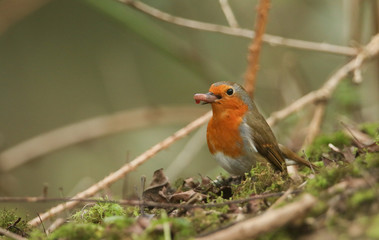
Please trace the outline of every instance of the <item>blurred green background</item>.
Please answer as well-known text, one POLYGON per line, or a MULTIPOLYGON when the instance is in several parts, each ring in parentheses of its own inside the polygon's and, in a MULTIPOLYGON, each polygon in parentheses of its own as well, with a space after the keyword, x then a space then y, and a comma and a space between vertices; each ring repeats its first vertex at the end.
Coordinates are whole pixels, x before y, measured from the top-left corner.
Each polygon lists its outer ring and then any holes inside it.
MULTIPOLYGON (((3 0, 0 4, 0 13, 8 12, 1 17, 0 36, 0 150, 4 151, 31 138, 55 129, 89 119, 124 111, 152 108, 152 114, 136 117, 135 122, 144 121, 148 123, 126 131, 74 145, 35 159, 10 171, 0 173, 0 196, 38 196, 42 194, 43 185, 48 184, 48 197, 71 196, 101 179, 158 142, 209 110, 209 106, 194 105, 193 94, 197 92, 206 92, 212 82, 227 80, 243 83, 249 39, 190 29, 159 21, 118 2, 110 0, 60 1, 36 0, 36 6, 28 8, 28 4, 7 4, 8 0, 3 0), (165 107, 172 110, 173 114, 154 115, 155 107, 165 107), (188 110, 185 116, 172 117, 177 107, 188 110), (18 10, 26 10, 15 21, 3 21, 19 14, 18 10)), ((273 0, 266 32, 283 37, 357 47, 364 45, 378 30, 377 1, 309 0, 273 0)), ((345 56, 264 44, 262 49, 255 99, 265 116, 284 107, 304 94, 321 86, 331 74, 351 58, 345 56)), ((211 157, 205 144, 205 127, 165 150, 127 176, 126 182, 120 181, 111 187, 113 197, 135 194, 135 186, 140 187, 140 177, 145 174, 149 179, 155 170, 161 168, 167 169, 167 175, 173 181, 179 177, 184 178, 200 174, 215 178, 222 170, 211 157)), ((349 79, 340 85, 328 108, 323 128, 327 132, 340 127, 339 119, 348 119, 358 122, 374 121, 379 118, 378 73, 378 61, 374 59, 363 66, 364 83, 356 87, 349 79)), ((217 0, 201 1, 145 0, 143 2, 171 14, 201 21, 228 25, 217 0)), ((274 128, 280 142, 298 149, 305 135, 305 130, 313 111, 303 111, 283 121, 274 128)), ((241 27, 252 29, 254 25, 256 1, 247 0, 229 1, 241 27)), ((8 204, 32 215, 52 204, 8 204)))

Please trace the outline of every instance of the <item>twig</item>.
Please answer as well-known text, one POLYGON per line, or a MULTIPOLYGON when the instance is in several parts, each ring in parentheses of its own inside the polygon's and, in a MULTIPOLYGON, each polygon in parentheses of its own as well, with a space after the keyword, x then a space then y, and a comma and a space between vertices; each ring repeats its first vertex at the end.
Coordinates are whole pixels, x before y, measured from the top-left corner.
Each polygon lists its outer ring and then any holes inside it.
POLYGON ((285 118, 291 114, 300 110, 307 105, 316 101, 326 100, 329 99, 336 88, 343 78, 347 76, 347 74, 356 69, 361 67, 362 63, 367 59, 372 57, 378 54, 379 50, 379 34, 376 34, 371 40, 356 57, 338 70, 328 79, 320 89, 311 92, 305 95, 294 102, 292 104, 281 110, 273 113, 271 115, 267 120, 268 124, 272 126, 276 124, 280 120, 285 118))
MULTIPOLYGON (((282 196, 285 192, 276 192, 274 193, 269 193, 263 194, 241 199, 233 200, 226 201, 221 203, 191 204, 183 203, 179 204, 173 203, 166 203, 150 201, 134 200, 127 200, 129 199, 121 200, 104 200, 100 199, 78 198, 52 198, 30 197, 0 197, 0 202, 13 202, 11 203, 20 202, 36 203, 45 202, 66 202, 97 203, 115 203, 121 205, 135 206, 139 206, 143 205, 147 207, 166 208, 181 208, 185 209, 198 208, 206 208, 221 207, 226 205, 235 204, 240 204, 259 199, 265 199, 265 198, 282 196)), ((292 194, 297 194, 302 192, 299 190, 294 190, 289 193, 292 194)))
POLYGON ((0 171, 9 171, 31 160, 65 147, 111 134, 127 130, 146 126, 153 123, 157 124, 161 122, 168 123, 182 121, 188 122, 188 119, 193 118, 195 111, 199 115, 205 111, 198 108, 192 107, 179 106, 179 107, 142 108, 126 111, 122 111, 106 116, 101 116, 86 120, 47 132, 25 141, 11 148, 0 153, 0 171))
POLYGON ((316 204, 316 198, 309 194, 304 194, 304 196, 297 201, 293 203, 287 205, 281 208, 266 212, 263 215, 240 222, 228 228, 224 229, 212 234, 202 237, 196 239, 199 240, 222 240, 226 239, 230 240, 245 239, 249 239, 254 238, 258 236, 263 233, 267 232, 272 231, 298 218, 305 213, 316 204))
MULTIPOLYGON (((176 141, 182 138, 192 131, 200 126, 209 120, 211 116, 211 112, 207 112, 206 114, 192 122, 185 127, 179 130, 175 133, 152 147, 139 156, 129 163, 126 164, 119 169, 87 189, 86 190, 75 195, 74 198, 86 198, 90 197, 94 195, 99 191, 107 187, 112 184, 116 181, 124 177, 127 173, 132 171, 162 150, 168 147, 176 141)), ((46 212, 40 215, 42 221, 43 221, 63 211, 63 210, 71 208, 78 204, 80 202, 75 201, 67 203, 58 205, 52 208, 46 212)), ((30 225, 35 226, 40 224, 38 216, 29 222, 30 225)))
POLYGON ((259 59, 261 46, 262 44, 263 36, 267 22, 269 7, 270 9, 270 0, 260 0, 259 5, 257 10, 257 14, 255 26, 255 36, 249 48, 248 59, 248 67, 245 76, 245 82, 244 86, 247 92, 252 96, 254 92, 257 72, 259 68, 259 59))
POLYGON ((309 125, 308 132, 303 144, 302 149, 303 149, 307 146, 312 143, 316 136, 319 134, 323 118, 325 111, 326 106, 326 102, 324 101, 323 101, 316 103, 316 104, 313 117, 311 122, 309 125))
MULTIPOLYGON (((236 28, 229 27, 221 25, 203 22, 179 17, 175 16, 159 10, 150 6, 139 1, 129 0, 117 0, 122 3, 123 3, 159 20, 178 25, 184 27, 186 27, 198 30, 213 32, 229 35, 247 38, 254 38, 254 32, 248 29, 236 28)), ((283 37, 267 34, 263 35, 263 41, 270 44, 274 46, 283 46, 301 49, 309 50, 342 55, 353 56, 357 55, 358 51, 354 48, 342 46, 335 45, 326 43, 319 43, 300 40, 283 38, 283 37)))
POLYGON ((2 234, 12 239, 19 240, 27 240, 27 239, 19 235, 9 231, 5 229, 0 227, 0 234, 2 234))
POLYGON ((229 25, 233 28, 238 28, 239 26, 239 25, 231 8, 229 4, 228 0, 219 0, 221 8, 224 14, 229 25))
POLYGON ((37 216, 39 220, 41 225, 42 225, 43 230, 46 236, 47 236, 47 231, 44 225, 43 221, 38 213, 37 212, 37 216))

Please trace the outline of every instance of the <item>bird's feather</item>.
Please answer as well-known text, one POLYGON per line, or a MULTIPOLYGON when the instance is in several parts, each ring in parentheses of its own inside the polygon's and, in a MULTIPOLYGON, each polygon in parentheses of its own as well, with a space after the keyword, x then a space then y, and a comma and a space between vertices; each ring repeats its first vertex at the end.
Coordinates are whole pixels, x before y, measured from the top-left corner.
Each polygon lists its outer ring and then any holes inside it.
POLYGON ((286 171, 285 160, 280 150, 275 137, 271 129, 263 117, 256 109, 251 109, 253 110, 246 113, 246 121, 252 130, 252 135, 253 141, 258 152, 264 157, 278 170, 282 171, 286 171))

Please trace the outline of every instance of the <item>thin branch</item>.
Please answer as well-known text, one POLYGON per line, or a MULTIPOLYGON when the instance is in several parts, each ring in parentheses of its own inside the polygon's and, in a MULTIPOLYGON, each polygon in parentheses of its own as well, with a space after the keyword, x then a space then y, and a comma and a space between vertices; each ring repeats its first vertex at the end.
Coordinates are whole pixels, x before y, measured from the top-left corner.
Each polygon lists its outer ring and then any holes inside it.
MULTIPOLYGON (((139 1, 129 0, 116 0, 146 14, 162 21, 197 30, 213 32, 252 39, 254 36, 254 32, 248 29, 236 28, 193 20, 175 16, 159 10, 139 1)), ((316 51, 335 54, 351 56, 357 55, 358 51, 354 48, 336 45, 325 43, 321 43, 285 38, 278 36, 267 34, 263 35, 263 41, 274 46, 283 46, 301 49, 316 51)))
MULTIPOLYGON (((125 200, 108 200, 100 199, 78 198, 54 198, 32 197, 0 197, 0 202, 10 202, 12 203, 21 202, 33 203, 60 202, 97 203, 113 203, 121 205, 136 206, 140 206, 162 208, 181 208, 185 209, 198 208, 206 208, 221 207, 226 205, 246 203, 253 200, 262 199, 273 197, 277 197, 281 196, 287 192, 275 192, 273 193, 267 193, 246 198, 226 201, 219 203, 192 204, 184 203, 176 204, 178 203, 169 203, 149 201, 135 200, 123 199, 125 200)), ((288 193, 291 194, 297 194, 302 192, 299 190, 293 190, 288 193)))
POLYGON ((313 117, 310 124, 309 125, 308 132, 302 147, 303 149, 307 146, 312 143, 316 136, 319 134, 323 119, 326 107, 326 102, 324 101, 323 101, 316 103, 316 104, 313 117))
POLYGON ((82 121, 60 128, 44 133, 20 143, 15 146, 0 153, 0 171, 9 171, 31 160, 42 156, 63 148, 86 141, 123 131, 133 129, 144 127, 153 124, 163 123, 167 124, 172 123, 176 123, 180 121, 186 122, 193 117, 195 110, 199 116, 204 110, 193 107, 178 106, 178 107, 139 108, 133 110, 121 111, 110 115, 97 117, 82 121))
POLYGON ((340 82, 352 71, 356 69, 361 67, 362 63, 367 59, 371 58, 379 53, 379 34, 376 34, 371 40, 362 50, 357 57, 352 60, 335 72, 324 84, 320 89, 311 92, 298 99, 290 105, 283 109, 279 111, 272 113, 270 117, 266 121, 272 126, 276 124, 279 121, 285 118, 291 114, 300 110, 306 106, 312 103, 317 101, 321 101, 329 99, 340 82))
POLYGON ((250 239, 258 237, 261 234, 267 232, 272 231, 288 223, 297 219, 304 214, 315 205, 317 201, 316 198, 309 194, 304 194, 302 198, 295 202, 287 205, 281 208, 269 211, 257 217, 246 220, 238 223, 228 228, 223 229, 212 234, 202 237, 195 239, 200 240, 225 240, 250 239))
POLYGON ((27 240, 27 239, 19 235, 9 231, 5 229, 0 227, 0 234, 4 235, 12 239, 19 240, 27 240))
POLYGON ((249 48, 248 59, 248 67, 245 76, 245 81, 244 86, 247 91, 252 97, 255 89, 256 76, 259 68, 259 59, 263 36, 267 22, 269 7, 270 9, 270 0, 260 0, 259 5, 257 10, 257 14, 255 26, 255 36, 249 48))
MULTIPOLYGON (((162 150, 168 147, 176 141, 182 138, 192 131, 200 126, 209 120, 211 116, 211 112, 207 112, 206 114, 195 120, 183 128, 179 130, 172 135, 160 142, 155 145, 143 153, 132 161, 126 164, 116 171, 112 173, 106 177, 102 180, 96 183, 87 189, 75 195, 74 198, 87 198, 92 196, 96 194, 96 193, 112 184, 116 181, 124 177, 127 173, 132 171, 162 150)), ((79 203, 76 201, 57 205, 44 213, 40 214, 42 221, 44 221, 49 218, 65 210, 65 209, 69 209, 77 205, 79 203)), ((35 226, 40 224, 40 221, 38 217, 36 217, 29 222, 30 225, 35 226)))
POLYGON ((239 28, 239 25, 232 10, 228 1, 229 0, 219 0, 221 8, 224 14, 229 25, 233 28, 239 28))

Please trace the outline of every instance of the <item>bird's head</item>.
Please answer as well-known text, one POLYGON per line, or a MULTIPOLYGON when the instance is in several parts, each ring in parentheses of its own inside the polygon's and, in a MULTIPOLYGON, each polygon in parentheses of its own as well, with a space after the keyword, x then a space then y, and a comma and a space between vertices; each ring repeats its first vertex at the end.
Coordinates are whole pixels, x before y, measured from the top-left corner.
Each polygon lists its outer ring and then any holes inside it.
POLYGON ((228 110, 239 109, 248 107, 252 107, 252 102, 248 94, 242 86, 236 83, 230 82, 219 82, 212 84, 210 88, 208 93, 199 93, 194 95, 194 98, 197 104, 201 102, 204 104, 210 103, 212 105, 212 109, 214 113, 216 112, 228 110))

